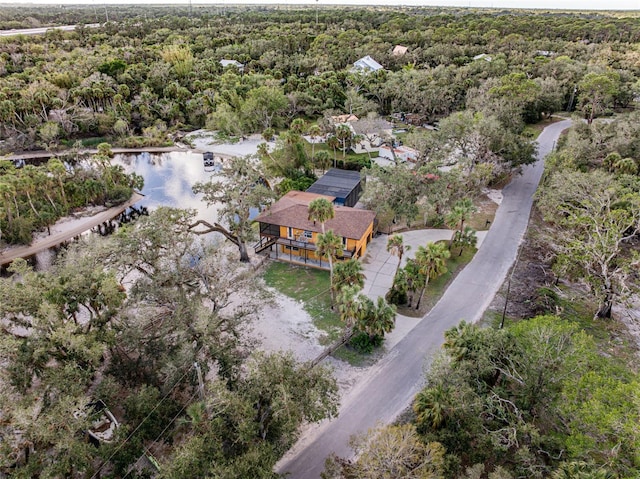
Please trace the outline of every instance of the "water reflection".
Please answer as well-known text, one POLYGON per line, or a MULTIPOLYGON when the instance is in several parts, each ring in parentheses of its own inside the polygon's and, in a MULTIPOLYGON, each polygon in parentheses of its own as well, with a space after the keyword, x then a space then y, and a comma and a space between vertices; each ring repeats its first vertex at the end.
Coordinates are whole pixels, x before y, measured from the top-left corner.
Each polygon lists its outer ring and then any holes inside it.
POLYGON ((192 187, 196 182, 208 180, 215 172, 205 171, 202 154, 187 152, 174 152, 158 154, 144 153, 136 154, 116 154, 111 163, 122 165, 128 173, 134 172, 144 177, 144 186, 142 193, 146 196, 136 206, 145 206, 150 209, 155 209, 160 206, 168 206, 186 209, 195 209, 197 213, 197 218, 212 222, 217 220, 217 209, 216 205, 208 207, 201 199, 201 195, 195 195, 192 191, 192 187))

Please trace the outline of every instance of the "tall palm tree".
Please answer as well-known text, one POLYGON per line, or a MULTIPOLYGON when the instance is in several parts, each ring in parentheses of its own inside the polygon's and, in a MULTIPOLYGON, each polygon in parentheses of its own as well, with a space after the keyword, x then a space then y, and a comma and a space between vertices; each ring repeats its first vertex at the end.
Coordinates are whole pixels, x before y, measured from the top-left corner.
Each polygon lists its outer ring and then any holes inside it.
POLYGON ((352 330, 356 324, 362 308, 361 297, 358 293, 358 288, 354 286, 345 286, 337 297, 338 309, 341 319, 344 323, 347 330, 352 330))
POLYGON ((405 263, 403 278, 406 284, 407 300, 408 307, 412 306, 415 293, 424 285, 424 276, 421 274, 419 265, 415 259, 411 258, 405 263))
POLYGON ((331 298, 332 306, 334 303, 334 287, 333 289, 334 281, 334 269, 333 264, 337 257, 342 256, 343 252, 343 246, 342 239, 331 230, 327 232, 317 235, 316 248, 317 255, 328 260, 330 271, 331 298))
POLYGON ((336 129, 336 136, 341 145, 343 164, 345 159, 347 149, 351 146, 353 135, 351 130, 349 126, 344 124, 342 125, 338 125, 336 129))
POLYGON ((335 211, 332 203, 324 198, 317 198, 309 203, 308 208, 308 219, 311 221, 319 221, 321 225, 321 229, 323 234, 325 233, 325 222, 335 217, 335 211))
POLYGON ((38 188, 38 185, 36 181, 36 174, 37 168, 32 165, 26 165, 21 171, 18 177, 18 183, 22 191, 26 194, 29 206, 36 216, 41 217, 40 212, 36 208, 33 202, 32 194, 36 192, 38 188))
POLYGON ((395 234, 389 237, 387 243, 386 250, 392 255, 398 257, 398 262, 394 276, 394 280, 397 275, 401 264, 404 253, 410 250, 410 245, 405 246, 403 243, 403 236, 395 234))
POLYGON ((5 213, 7 220, 9 226, 11 226, 14 218, 12 207, 12 198, 15 198, 16 191, 12 183, 8 181, 6 177, 0 177, 0 198, 5 209, 5 213))
POLYGON ((351 258, 351 259, 337 263, 334 269, 334 284, 336 292, 338 292, 343 288, 347 286, 351 286, 355 287, 359 290, 363 288, 364 284, 365 276, 363 272, 361 263, 356 259, 351 258))
POLYGON ((437 243, 429 242, 426 247, 420 246, 416 252, 415 260, 418 265, 420 273, 424 278, 424 284, 415 309, 419 309, 419 307, 428 283, 430 279, 434 279, 447 271, 446 260, 450 257, 450 253, 447 247, 444 243, 437 243))
POLYGON ((331 165, 329 152, 325 151, 326 150, 321 150, 316 154, 312 157, 315 167, 321 169, 323 174, 325 173, 327 167, 331 165))
POLYGON ((334 153, 334 169, 337 165, 337 149, 340 145, 340 140, 336 137, 338 136, 331 134, 333 135, 328 136, 326 143, 328 147, 333 149, 334 153))
POLYGON ((320 127, 316 124, 312 125, 308 128, 308 133, 311 138, 312 158, 316 157, 315 156, 315 140, 321 135, 321 131, 320 127))
POLYGON ((63 204, 65 211, 68 207, 68 203, 66 195, 64 186, 64 182, 67 176, 67 170, 62 161, 56 158, 51 158, 47 163, 47 169, 53 176, 56 180, 58 184, 63 204))

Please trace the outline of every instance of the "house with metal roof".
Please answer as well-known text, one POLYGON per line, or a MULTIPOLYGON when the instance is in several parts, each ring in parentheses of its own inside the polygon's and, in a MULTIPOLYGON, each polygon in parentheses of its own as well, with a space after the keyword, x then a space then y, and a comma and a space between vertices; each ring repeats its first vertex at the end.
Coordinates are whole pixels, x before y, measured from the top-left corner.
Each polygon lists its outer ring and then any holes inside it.
POLYGON ((226 59, 221 59, 219 63, 224 68, 231 66, 236 67, 241 73, 244 69, 244 64, 236 60, 226 59))
POLYGON ((354 71, 358 71, 366 73, 373 72, 383 69, 384 67, 374 60, 371 56, 367 55, 354 62, 352 70, 354 71))
MULTIPOLYGON (((290 191, 255 219, 259 223, 260 241, 254 247, 256 254, 268 250, 272 258, 280 260, 301 263, 326 269, 330 264, 316 253, 317 235, 322 233, 322 225, 318 222, 309 219, 308 207, 310 202, 321 197, 333 202, 336 197, 309 192, 290 191)), ((334 206, 334 217, 324 223, 325 232, 331 230, 343 240, 343 254, 338 260, 358 258, 364 255, 367 247, 373 236, 374 220, 376 215, 373 211, 342 206, 334 206)))
POLYGON ((334 198, 333 202, 335 205, 351 207, 355 206, 359 198, 362 191, 360 172, 333 168, 329 170, 319 179, 307 189, 307 192, 322 195, 329 196, 334 198))

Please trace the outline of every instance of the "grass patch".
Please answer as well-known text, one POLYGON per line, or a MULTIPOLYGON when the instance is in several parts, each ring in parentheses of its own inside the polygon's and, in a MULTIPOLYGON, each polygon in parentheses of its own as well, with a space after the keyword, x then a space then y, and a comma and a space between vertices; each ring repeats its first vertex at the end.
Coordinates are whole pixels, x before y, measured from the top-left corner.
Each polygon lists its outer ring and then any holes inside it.
POLYGON ((331 309, 331 300, 329 290, 330 280, 328 271, 298 266, 280 262, 272 262, 265 270, 263 277, 267 285, 273 287, 281 293, 295 300, 302 302, 304 310, 312 317, 313 323, 317 328, 327 333, 326 340, 327 344, 339 337, 342 331, 342 323, 337 313, 331 309))
MULTIPOLYGON (((337 168, 344 168, 349 164, 365 166, 371 161, 368 153, 355 154, 351 151, 347 151, 344 158, 341 150, 337 149, 334 156, 334 150, 328 147, 326 143, 316 143, 313 148, 314 154, 320 151, 327 151, 331 160, 331 166, 332 168, 335 162, 337 168)), ((305 142, 305 150, 310 160, 311 160, 312 147, 311 143, 305 142)), ((378 155, 372 153, 372 158, 378 155)))
POLYGON ((383 348, 383 346, 374 350, 372 353, 368 354, 362 353, 347 345, 345 345, 333 352, 332 357, 344 361, 353 366, 360 367, 365 367, 374 363, 378 357, 377 352, 383 348))
POLYGON ((483 195, 480 199, 475 202, 477 210, 465 224, 477 231, 488 230, 493 221, 499 205, 487 197, 483 195))
MULTIPOLYGON (((332 310, 329 289, 330 280, 328 271, 298 266, 280 262, 272 262, 265 270, 263 277, 267 285, 274 288, 283 294, 295 300, 302 302, 304 310, 311 316, 315 326, 327 334, 320 341, 321 345, 327 346, 339 339, 343 332, 343 325, 338 313, 332 310)), ((332 352, 332 356, 351 365, 360 367, 372 364, 378 359, 379 353, 384 347, 377 348, 370 354, 363 354, 346 345, 332 352)))
MULTIPOLYGON (((435 279, 430 281, 424 294, 419 310, 414 309, 416 307, 398 306, 398 313, 410 317, 422 317, 436 304, 450 283, 455 277, 471 260, 478 249, 467 248, 463 250, 462 255, 459 255, 459 248, 454 248, 451 256, 447 261, 447 272, 435 279)), ((414 299, 416 302, 419 292, 419 290, 414 299)))
POLYGON ((540 121, 539 123, 526 125, 524 129, 523 134, 533 139, 537 139, 543 130, 548 126, 556 122, 562 121, 564 118, 557 117, 553 116, 554 117, 540 121))

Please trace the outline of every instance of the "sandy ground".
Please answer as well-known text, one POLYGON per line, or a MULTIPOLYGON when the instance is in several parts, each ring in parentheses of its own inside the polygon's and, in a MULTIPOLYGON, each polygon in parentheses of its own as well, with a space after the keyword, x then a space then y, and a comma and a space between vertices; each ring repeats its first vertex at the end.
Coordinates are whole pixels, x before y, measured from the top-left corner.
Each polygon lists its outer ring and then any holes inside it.
MULTIPOLYGON (((226 156, 243 156, 256 154, 258 149, 258 145, 265 142, 263 138, 257 134, 251 135, 244 140, 240 140, 236 143, 223 143, 214 139, 214 132, 206 130, 198 130, 185 135, 196 149, 213 152, 215 154, 226 156)), ((275 143, 273 142, 267 142, 269 149, 274 149, 275 143)))

